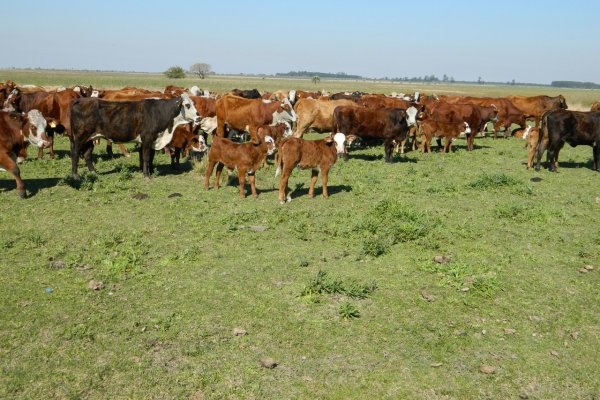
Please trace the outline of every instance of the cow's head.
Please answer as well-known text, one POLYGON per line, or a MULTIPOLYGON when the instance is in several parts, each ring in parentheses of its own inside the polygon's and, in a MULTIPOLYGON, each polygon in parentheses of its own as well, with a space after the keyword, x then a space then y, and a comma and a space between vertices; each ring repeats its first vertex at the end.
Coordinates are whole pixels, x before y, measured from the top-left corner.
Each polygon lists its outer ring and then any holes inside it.
POLYGON ((47 147, 49 144, 46 134, 46 130, 47 124, 46 120, 43 116, 40 111, 34 109, 30 111, 26 114, 27 118, 26 123, 23 129, 23 135, 26 141, 31 143, 40 148, 47 147))
POLYGON ((206 151, 208 148, 205 141, 203 136, 199 135, 193 135, 188 146, 189 146, 189 151, 198 153, 202 153, 206 151))
POLYGON ((15 111, 16 109, 16 104, 19 100, 21 96, 21 92, 18 88, 14 88, 10 93, 6 99, 3 105, 4 109, 4 111, 15 111))
POLYGON ((297 118, 296 114, 289 100, 290 99, 285 98, 284 100, 280 102, 279 106, 274 113, 273 118, 273 123, 288 122, 296 122, 297 118))
POLYGON ((417 119, 420 114, 419 110, 415 107, 414 106, 410 106, 406 111, 406 117, 409 128, 410 127, 416 124, 417 119))
POLYGON ((559 108, 564 109, 568 109, 568 104, 567 106, 566 99, 561 95, 558 96, 559 102, 559 108))
POLYGON ((193 122, 198 125, 201 121, 201 117, 197 111, 192 100, 190 98, 188 94, 184 92, 180 95, 181 99, 181 108, 183 117, 186 121, 193 122))
POLYGON ((288 94, 288 98, 290 102, 292 105, 295 104, 296 100, 296 90, 290 90, 288 94))
POLYGON ((339 155, 344 155, 347 153, 346 150, 346 135, 340 132, 339 132, 334 135, 330 135, 324 140, 328 143, 332 143, 334 144, 336 149, 336 153, 339 155))

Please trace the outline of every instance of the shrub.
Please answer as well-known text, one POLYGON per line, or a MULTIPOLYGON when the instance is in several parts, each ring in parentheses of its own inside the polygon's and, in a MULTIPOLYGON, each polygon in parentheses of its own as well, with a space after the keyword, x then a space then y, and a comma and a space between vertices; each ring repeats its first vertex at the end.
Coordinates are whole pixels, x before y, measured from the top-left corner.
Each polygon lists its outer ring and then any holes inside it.
POLYGON ((173 66, 168 69, 164 72, 165 76, 166 76, 171 79, 179 79, 187 77, 183 68, 179 66, 173 66))
POLYGON ((506 187, 517 186, 521 184, 519 180, 511 176, 507 175, 503 173, 495 173, 493 174, 481 173, 475 180, 468 184, 468 187, 481 190, 493 189, 502 187, 506 187))

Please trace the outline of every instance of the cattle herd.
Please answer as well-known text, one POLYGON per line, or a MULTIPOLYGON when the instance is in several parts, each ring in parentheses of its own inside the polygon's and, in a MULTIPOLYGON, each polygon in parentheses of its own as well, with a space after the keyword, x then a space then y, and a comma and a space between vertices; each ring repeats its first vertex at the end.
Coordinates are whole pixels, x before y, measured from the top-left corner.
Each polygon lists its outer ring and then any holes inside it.
POLYGON ((65 134, 71 141, 72 178, 78 179, 78 160, 82 155, 89 170, 94 171, 92 152, 99 139, 107 140, 107 152, 112 153, 112 143, 118 144, 125 155, 129 156, 122 143, 136 141, 140 143, 139 164, 146 180, 152 175, 154 152, 161 149, 170 154, 172 167, 178 168, 181 154, 209 153, 204 188, 209 189, 212 172, 216 166, 214 189, 218 188, 222 168, 237 169, 241 197, 245 197, 245 180, 247 175, 253 197, 257 196, 254 175, 273 153, 280 177, 279 198, 281 204, 291 200, 287 182, 294 167, 313 169, 308 197, 313 197, 316 180, 321 172, 324 198, 328 196, 327 187, 328 172, 340 155, 347 159, 351 142, 384 143, 385 162, 392 162, 394 150, 404 152, 407 143, 416 151, 419 139, 422 152, 431 152, 431 141, 435 138, 440 152, 450 152, 457 137, 466 136, 467 151, 473 150, 475 137, 482 133, 491 121, 494 138, 503 129, 505 137, 512 134, 511 127, 515 124, 530 147, 527 167, 531 167, 536 154, 535 169, 539 170, 543 153, 547 150, 548 169, 555 171, 558 165, 558 154, 565 142, 571 145, 590 145, 593 149, 593 169, 600 172, 600 103, 595 103, 589 112, 569 111, 564 96, 509 96, 502 98, 427 95, 417 92, 412 95, 387 95, 356 92, 331 94, 296 90, 261 93, 256 90, 235 90, 222 94, 211 93, 195 87, 188 89, 168 85, 163 92, 130 87, 117 90, 95 90, 91 87, 79 86, 48 91, 41 87, 19 86, 10 80, 0 84, 0 166, 14 175, 19 196, 26 197, 25 187, 17 163, 26 156, 26 146, 31 143, 38 147, 38 158, 44 157, 44 149, 48 148, 50 158, 54 157, 53 140, 55 134, 65 134), (322 140, 303 140, 303 134, 310 130, 330 133, 322 140))

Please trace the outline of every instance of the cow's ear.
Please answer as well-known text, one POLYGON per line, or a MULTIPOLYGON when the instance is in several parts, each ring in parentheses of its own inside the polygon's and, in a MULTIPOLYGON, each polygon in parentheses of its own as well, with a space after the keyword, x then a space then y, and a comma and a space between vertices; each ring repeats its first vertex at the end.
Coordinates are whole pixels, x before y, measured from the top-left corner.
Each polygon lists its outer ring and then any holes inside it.
POLYGON ((257 133, 250 133, 251 139, 251 143, 254 145, 260 145, 261 141, 260 135, 257 133))
POLYGON ((328 135, 325 139, 325 142, 329 144, 332 143, 333 143, 334 139, 333 138, 333 134, 328 135))

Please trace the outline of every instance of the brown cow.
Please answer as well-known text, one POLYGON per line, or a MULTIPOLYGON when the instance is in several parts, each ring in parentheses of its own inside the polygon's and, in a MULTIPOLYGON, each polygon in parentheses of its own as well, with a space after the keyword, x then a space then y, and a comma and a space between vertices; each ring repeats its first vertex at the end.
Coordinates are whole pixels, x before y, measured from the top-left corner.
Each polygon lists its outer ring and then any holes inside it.
POLYGON ((309 128, 319 132, 331 132, 334 124, 333 112, 337 106, 358 106, 352 100, 333 100, 311 99, 306 98, 298 100, 294 108, 298 119, 296 129, 293 136, 297 138, 302 138, 304 134, 309 128))
POLYGON ((438 150, 442 151, 443 154, 451 151, 452 142, 458 138, 462 134, 469 134, 471 131, 469 125, 465 122, 459 123, 455 122, 451 123, 437 121, 430 118, 426 118, 418 122, 418 126, 417 130, 419 135, 421 135, 421 149, 422 153, 431 153, 431 139, 435 136, 438 146, 438 150), (441 138, 445 139, 444 144, 444 148, 441 147, 441 138))
MULTIPOLYGON (((291 129, 289 123, 281 123, 271 126, 263 126, 258 128, 258 132, 261 137, 269 136, 274 139, 276 149, 279 149, 283 138, 291 135, 291 129)), ((263 165, 264 165, 265 169, 268 169, 267 157, 265 157, 263 165)), ((277 165, 277 159, 279 155, 277 151, 275 164, 277 165)))
POLYGON ((590 111, 600 111, 600 102, 596 102, 591 105, 590 111))
MULTIPOLYGON (((527 166, 527 170, 531 168, 533 164, 535 154, 537 150, 538 145, 539 133, 539 127, 527 126, 523 133, 522 139, 526 141, 525 148, 529 147, 527 166)), ((548 137, 543 137, 541 143, 541 145, 545 148, 547 147, 548 137)))
POLYGON ((296 90, 296 101, 306 98, 318 99, 322 97, 324 95, 320 92, 312 92, 300 90, 296 90))
POLYGON ((272 102, 259 99, 246 99, 238 96, 230 95, 225 95, 216 101, 217 129, 217 136, 225 137, 225 125, 234 130, 242 131, 248 129, 253 136, 260 126, 276 124, 282 122, 294 122, 296 119, 296 115, 288 99, 272 102))
MULTIPOLYGON (((50 158, 53 159, 54 155, 53 143, 54 133, 62 133, 66 131, 67 135, 71 133, 70 124, 71 101, 81 97, 79 93, 70 89, 48 92, 41 91, 29 92, 23 92, 18 88, 12 91, 5 103, 5 107, 13 109, 18 112, 27 112, 35 109, 39 110, 46 119, 57 121, 57 124, 48 128, 48 140, 49 144, 50 158)), ((42 158, 44 153, 41 147, 38 151, 38 158, 42 158)))
POLYGON ((485 125, 489 121, 497 121, 498 110, 493 107, 480 106, 472 104, 451 104, 441 101, 429 102, 425 110, 426 116, 436 121, 447 123, 454 123, 459 124, 465 122, 469 125, 471 132, 467 134, 467 150, 472 152, 473 148, 474 137, 477 133, 482 131, 485 125))
POLYGON ((171 158, 171 167, 174 169, 179 169, 181 153, 184 152, 185 156, 189 157, 190 152, 201 153, 205 152, 207 148, 204 137, 193 133, 192 124, 184 124, 176 127, 170 143, 164 148, 166 152, 171 158))
MULTIPOLYGON (((526 115, 509 100, 505 98, 475 97, 466 96, 441 96, 441 100, 451 104, 472 104, 480 106, 488 106, 496 108, 498 111, 498 118, 494 125, 493 135, 494 139, 497 137, 497 133, 501 128, 505 129, 504 138, 508 137, 511 133, 510 128, 512 124, 516 124, 522 127, 526 127, 526 115)), ((474 132, 475 135, 480 132, 474 132)))
POLYGON ((507 96, 508 101, 509 100, 529 118, 534 118, 537 126, 539 126, 541 116, 547 111, 557 109, 567 109, 568 107, 564 96, 560 95, 553 97, 542 95, 538 96, 507 96))
POLYGON ((334 111, 334 122, 333 133, 341 132, 348 136, 352 135, 368 141, 379 141, 383 140, 385 155, 385 162, 392 162, 392 155, 394 143, 400 143, 406 139, 409 129, 407 121, 407 111, 399 108, 368 109, 363 107, 349 106, 338 106, 334 111))
POLYGON ((260 168, 261 164, 266 156, 272 154, 275 150, 275 142, 271 137, 267 136, 263 138, 257 133, 250 142, 239 144, 217 135, 213 136, 212 144, 208 156, 208 164, 205 176, 204 188, 208 191, 210 183, 210 177, 216 164, 216 171, 214 185, 215 190, 219 188, 220 176, 222 171, 225 166, 230 170, 237 168, 240 190, 240 198, 245 198, 245 177, 248 172, 248 181, 250 181, 252 196, 256 198, 257 194, 255 183, 255 172, 260 168))
POLYGON ((328 191, 327 187, 329 170, 335 164, 338 155, 346 153, 345 146, 345 135, 342 133, 336 133, 335 135, 331 134, 325 139, 311 141, 293 137, 287 139, 283 141, 279 150, 280 154, 276 176, 282 173, 279 184, 279 198, 280 204, 291 201, 291 192, 288 186, 289 177, 293 169, 297 166, 301 169, 311 168, 312 170, 308 198, 314 197, 314 188, 318 177, 319 171, 321 172, 323 191, 323 198, 328 199, 328 191))
POLYGON ((19 197, 26 198, 25 186, 20 176, 20 171, 17 164, 26 155, 25 150, 26 143, 29 142, 39 147, 43 147, 48 144, 45 132, 46 128, 46 121, 42 115, 38 110, 32 110, 25 114, 0 111, 0 166, 11 173, 15 177, 16 185, 19 197))

